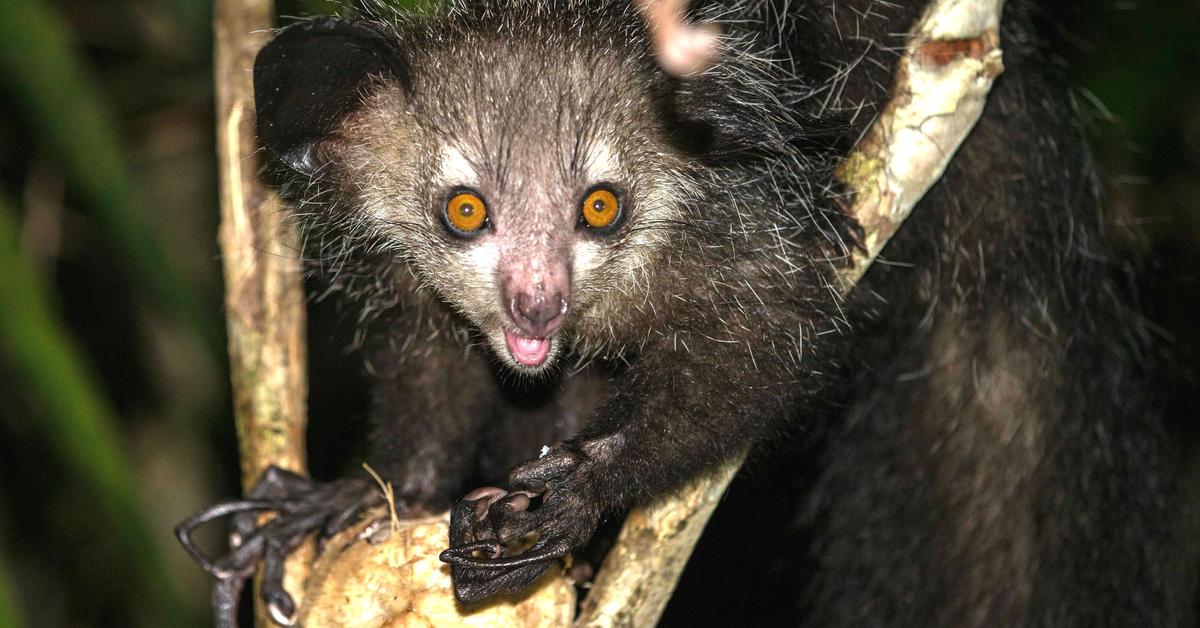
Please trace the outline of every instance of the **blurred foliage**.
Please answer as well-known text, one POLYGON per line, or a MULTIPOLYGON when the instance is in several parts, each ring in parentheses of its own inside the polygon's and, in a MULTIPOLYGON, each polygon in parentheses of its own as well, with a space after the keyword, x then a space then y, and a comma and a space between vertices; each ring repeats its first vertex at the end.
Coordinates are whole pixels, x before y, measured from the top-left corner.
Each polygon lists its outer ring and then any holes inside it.
POLYGON ((0 628, 15 628, 25 623, 17 606, 13 592, 13 588, 5 563, 0 559, 0 628))
POLYGON ((0 4, 0 79, 22 107, 22 112, 38 137, 51 150, 69 184, 85 197, 116 256, 128 265, 137 282, 172 311, 174 315, 208 336, 211 347, 220 347, 217 318, 210 308, 202 306, 180 268, 181 260, 166 254, 166 244, 146 216, 147 210, 131 178, 113 117, 104 105, 106 100, 69 43, 69 30, 56 13, 42 0, 7 0, 0 4))
POLYGON ((153 538, 134 477, 135 471, 118 439, 116 417, 90 371, 90 362, 77 348, 68 335, 38 273, 20 250, 17 225, 7 202, 0 200, 0 289, 0 345, 5 360, 22 373, 26 390, 41 403, 38 424, 55 453, 56 462, 68 468, 73 476, 87 483, 106 515, 129 566, 138 572, 141 588, 149 594, 147 601, 164 625, 175 624, 174 619, 185 606, 157 548, 146 540, 153 538))
MULTIPOLYGON (((0 628, 28 621, 28 625, 158 626, 193 622, 207 601, 208 580, 175 546, 170 527, 200 507, 239 489, 222 337, 212 105, 209 0, 0 0, 0 197, 12 200, 0 210, 0 546, 0 628)), ((1145 310, 1162 331, 1179 365, 1192 365, 1199 340, 1197 271, 1200 267, 1200 83, 1185 78, 1200 62, 1200 7, 1193 3, 1098 1, 1057 5, 1066 59, 1080 88, 1077 98, 1111 188, 1115 232, 1142 234, 1132 243, 1149 262, 1140 287, 1145 310)), ((316 476, 331 477, 360 441, 366 406, 358 360, 345 352, 354 328, 330 303, 311 306, 310 349, 313 365, 310 439, 321 442, 311 461, 316 476)), ((281 16, 335 12, 342 5, 326 0, 279 0, 281 16)))

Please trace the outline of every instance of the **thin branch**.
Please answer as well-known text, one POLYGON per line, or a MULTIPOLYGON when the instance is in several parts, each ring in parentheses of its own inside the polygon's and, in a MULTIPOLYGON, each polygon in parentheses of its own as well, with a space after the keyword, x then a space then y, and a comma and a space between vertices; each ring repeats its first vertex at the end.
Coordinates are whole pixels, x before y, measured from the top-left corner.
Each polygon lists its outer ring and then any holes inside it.
POLYGON ((695 479, 679 492, 650 505, 630 512, 618 537, 600 569, 576 623, 579 627, 626 626, 652 626, 658 621, 695 546, 726 488, 745 460, 745 453, 721 465, 708 474, 695 479))
MULTIPOLYGON (((275 10, 271 0, 217 0, 215 4, 215 73, 217 104, 217 145, 220 174, 220 243, 223 259, 231 373, 243 488, 249 490, 269 464, 305 473, 306 379, 305 304, 296 230, 276 196, 258 177, 261 168, 255 130, 252 70, 256 52, 268 40, 275 10)), ((311 558, 300 552, 289 560, 285 584, 293 591, 300 591, 311 558)))
POLYGON ((925 193, 941 176, 953 155, 979 119, 994 79, 1003 71, 998 26, 1004 0, 935 0, 918 23, 898 67, 893 97, 875 124, 837 172, 839 179, 855 193, 853 206, 849 210, 863 228, 862 250, 855 254, 851 264, 841 276, 846 293, 864 273, 925 193))

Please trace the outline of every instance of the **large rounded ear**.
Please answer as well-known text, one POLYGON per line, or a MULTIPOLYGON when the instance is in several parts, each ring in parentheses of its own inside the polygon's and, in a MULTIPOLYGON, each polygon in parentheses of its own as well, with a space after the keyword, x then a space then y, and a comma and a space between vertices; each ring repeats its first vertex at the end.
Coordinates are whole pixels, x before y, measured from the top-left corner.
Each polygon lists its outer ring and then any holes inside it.
POLYGON ((282 30, 258 53, 254 68, 254 85, 258 132, 261 143, 283 163, 298 172, 311 175, 323 165, 324 158, 319 143, 328 136, 348 113, 361 104, 363 86, 374 77, 397 81, 403 85, 408 83, 407 69, 394 42, 374 25, 332 17, 326 17, 294 24, 282 30))

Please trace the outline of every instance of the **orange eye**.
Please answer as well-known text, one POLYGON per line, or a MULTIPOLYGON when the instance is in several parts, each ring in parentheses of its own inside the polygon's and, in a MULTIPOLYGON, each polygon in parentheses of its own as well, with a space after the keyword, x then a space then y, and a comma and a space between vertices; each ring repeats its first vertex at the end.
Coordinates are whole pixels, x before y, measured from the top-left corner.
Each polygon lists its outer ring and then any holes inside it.
POLYGON ((582 203, 582 216, 587 225, 595 229, 605 229, 615 226, 622 210, 617 197, 611 190, 604 188, 596 188, 587 194, 582 203))
POLYGON ((455 232, 461 235, 473 235, 485 226, 487 218, 487 210, 483 199, 475 193, 463 191, 454 195, 447 203, 445 218, 447 225, 455 232))

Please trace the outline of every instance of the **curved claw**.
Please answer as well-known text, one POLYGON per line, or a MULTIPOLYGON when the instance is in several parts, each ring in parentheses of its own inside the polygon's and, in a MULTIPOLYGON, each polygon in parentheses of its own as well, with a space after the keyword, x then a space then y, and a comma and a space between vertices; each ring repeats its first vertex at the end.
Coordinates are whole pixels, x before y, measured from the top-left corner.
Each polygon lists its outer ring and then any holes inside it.
POLYGON ((278 510, 278 503, 269 500, 257 499, 245 499, 219 503, 181 522, 174 530, 176 537, 190 557, 196 562, 209 574, 219 579, 230 577, 230 573, 217 565, 219 561, 215 561, 197 547, 192 538, 195 530, 213 521, 227 516, 250 512, 265 512, 278 510))
POLYGON ((508 569, 527 566, 563 558, 569 553, 569 549, 562 544, 552 543, 541 549, 531 548, 516 556, 504 557, 478 557, 470 556, 468 550, 471 546, 487 544, 491 542, 481 542, 448 549, 439 554, 439 559, 450 564, 465 567, 484 569, 508 569))
POLYGON ((473 557, 470 555, 477 551, 484 551, 490 553, 495 559, 503 555, 503 546, 497 541, 489 540, 465 544, 447 549, 439 554, 439 560, 451 564, 465 564, 462 562, 473 557))
POLYGON ((323 484, 314 483, 300 475, 271 466, 262 476, 247 498, 220 503, 185 520, 176 527, 175 534, 188 555, 217 580, 212 597, 212 605, 218 626, 236 628, 238 601, 246 581, 252 577, 261 560, 263 567, 262 598, 276 623, 288 625, 294 622, 296 608, 293 598, 283 589, 284 560, 313 532, 329 536, 352 524, 355 517, 378 501, 382 501, 382 496, 371 482, 362 478, 323 484), (232 516, 231 548, 224 556, 214 559, 198 548, 192 538, 196 529, 226 516, 232 516), (268 512, 278 515, 260 526, 257 514, 268 512))
POLYGON ((538 458, 513 467, 509 475, 510 491, 489 486, 471 492, 454 504, 451 512, 449 548, 438 557, 450 565, 456 597, 460 602, 475 602, 497 594, 520 591, 534 583, 557 561, 588 542, 607 508, 614 506, 603 501, 595 490, 595 478, 605 475, 606 471, 596 460, 612 457, 613 447, 602 441, 568 442, 556 444, 538 458))

